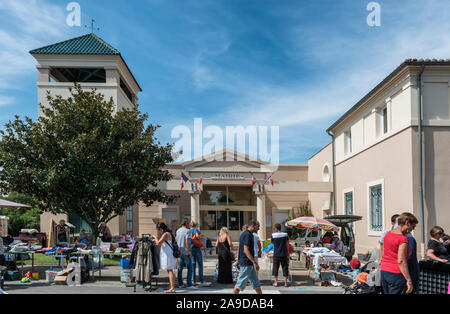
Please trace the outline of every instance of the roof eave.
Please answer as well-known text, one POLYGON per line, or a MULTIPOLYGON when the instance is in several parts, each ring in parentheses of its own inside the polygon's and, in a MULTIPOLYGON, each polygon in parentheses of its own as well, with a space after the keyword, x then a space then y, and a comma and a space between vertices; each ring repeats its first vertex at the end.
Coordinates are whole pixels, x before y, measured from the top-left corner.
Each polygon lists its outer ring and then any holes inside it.
POLYGON ((425 60, 407 59, 401 64, 382 81, 359 101, 352 107, 346 112, 335 122, 326 130, 327 134, 331 132, 352 113, 356 110, 372 96, 388 83, 390 81, 396 77, 401 71, 409 66, 421 66, 422 64, 426 65, 437 66, 450 66, 450 60, 425 60))

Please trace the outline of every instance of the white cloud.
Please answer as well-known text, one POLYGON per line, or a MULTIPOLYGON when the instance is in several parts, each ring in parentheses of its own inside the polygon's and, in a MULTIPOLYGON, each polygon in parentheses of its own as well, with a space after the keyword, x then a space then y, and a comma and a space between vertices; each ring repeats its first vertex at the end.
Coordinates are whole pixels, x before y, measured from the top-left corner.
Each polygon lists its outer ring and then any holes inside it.
POLYGON ((321 133, 315 137, 309 132, 305 132, 305 128, 314 127, 317 132, 323 132, 340 116, 357 102, 407 58, 450 58, 450 37, 444 35, 450 33, 450 4, 439 1, 430 1, 424 9, 422 2, 409 5, 390 6, 391 11, 383 11, 387 18, 382 20, 382 28, 349 32, 350 25, 339 28, 317 26, 317 32, 305 25, 292 29, 292 46, 286 46, 286 50, 290 50, 289 55, 297 65, 306 62, 314 65, 317 70, 314 77, 307 83, 290 84, 290 88, 280 84, 269 84, 265 78, 247 74, 245 78, 232 71, 222 68, 208 68, 213 73, 220 73, 216 78, 215 86, 220 86, 222 80, 224 86, 238 96, 232 105, 207 120, 222 125, 225 120, 227 125, 280 125, 280 148, 286 151, 285 157, 290 158, 303 140, 314 144, 314 137, 323 141, 315 146, 324 146, 329 139, 321 133), (287 143, 296 143, 299 145, 291 145, 287 143))
POLYGON ((15 98, 14 97, 4 96, 0 94, 0 107, 10 105, 14 103, 15 102, 15 98))
POLYGON ((25 0, 18 1, 12 0, 3 0, 0 5, 0 49, 0 92, 4 94, 10 89, 21 89, 21 85, 16 83, 25 75, 29 75, 34 68, 35 61, 28 51, 32 49, 40 47, 47 44, 53 39, 60 39, 63 35, 63 30, 65 26, 65 14, 64 7, 52 3, 47 1, 25 0))
POLYGON ((198 65, 200 66, 196 66, 193 70, 193 76, 194 84, 197 88, 202 89, 208 87, 214 82, 215 78, 210 72, 208 68, 205 66, 198 65))

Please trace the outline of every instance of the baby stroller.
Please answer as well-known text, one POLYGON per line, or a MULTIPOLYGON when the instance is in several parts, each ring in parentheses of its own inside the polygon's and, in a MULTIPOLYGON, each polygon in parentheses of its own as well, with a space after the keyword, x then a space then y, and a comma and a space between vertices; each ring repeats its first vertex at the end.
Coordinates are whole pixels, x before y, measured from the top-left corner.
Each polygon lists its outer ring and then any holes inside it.
MULTIPOLYGON (((361 277, 367 277, 366 282, 359 282, 352 288, 348 286, 343 286, 344 291, 343 294, 381 294, 382 292, 381 284, 380 279, 380 272, 378 264, 376 262, 372 262, 362 267, 362 271, 360 275, 363 274, 368 274, 361 277)), ((357 274, 357 279, 359 279, 358 276, 357 274)))
POLYGON ((4 276, 6 268, 7 267, 1 266, 0 267, 0 290, 3 290, 4 288, 4 276))

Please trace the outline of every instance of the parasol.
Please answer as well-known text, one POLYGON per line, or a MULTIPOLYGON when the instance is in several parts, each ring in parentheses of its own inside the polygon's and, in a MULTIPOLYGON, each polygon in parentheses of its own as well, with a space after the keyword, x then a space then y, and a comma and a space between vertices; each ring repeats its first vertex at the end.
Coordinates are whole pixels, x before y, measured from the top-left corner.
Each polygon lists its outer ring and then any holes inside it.
POLYGON ((338 227, 332 223, 324 219, 312 217, 299 217, 294 219, 287 222, 285 223, 286 227, 292 227, 309 229, 318 230, 333 231, 337 231, 338 227))
POLYGON ((17 208, 30 207, 32 206, 22 204, 9 201, 1 199, 0 200, 0 208, 17 208))

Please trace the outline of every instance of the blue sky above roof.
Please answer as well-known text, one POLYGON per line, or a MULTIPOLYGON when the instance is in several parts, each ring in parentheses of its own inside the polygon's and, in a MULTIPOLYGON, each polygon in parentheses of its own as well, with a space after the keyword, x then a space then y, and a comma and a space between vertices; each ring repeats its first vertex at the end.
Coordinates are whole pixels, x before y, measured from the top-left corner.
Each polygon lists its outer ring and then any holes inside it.
POLYGON ((173 127, 182 124, 192 128, 194 117, 203 118, 203 124, 224 127, 228 125, 276 125, 280 127, 280 162, 285 163, 306 163, 308 158, 330 141, 326 129, 407 58, 450 58, 450 37, 441 35, 450 32, 450 2, 433 0, 381 1, 381 27, 369 27, 366 22, 368 0, 278 1, 265 0, 191 1, 158 0, 136 1, 79 1, 82 13, 82 27, 69 27, 66 23, 67 12, 64 7, 71 1, 29 0, 19 1, 5 0, 0 3, 0 126, 16 115, 37 118, 37 98, 35 61, 27 51, 89 33, 91 16, 96 19, 97 35, 119 51, 144 91, 139 98, 140 110, 149 113, 151 122, 162 126, 157 134, 161 142, 175 142, 170 136, 173 127))

